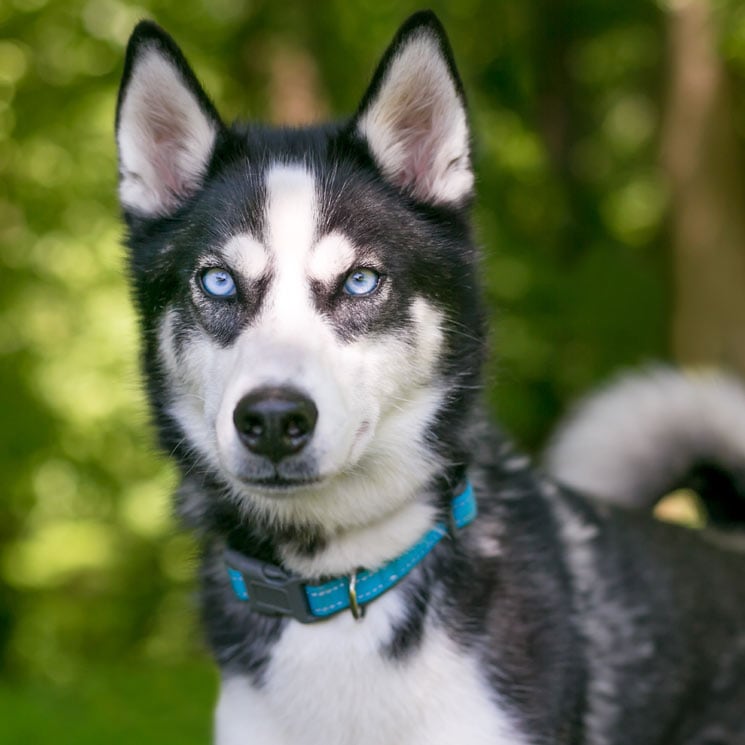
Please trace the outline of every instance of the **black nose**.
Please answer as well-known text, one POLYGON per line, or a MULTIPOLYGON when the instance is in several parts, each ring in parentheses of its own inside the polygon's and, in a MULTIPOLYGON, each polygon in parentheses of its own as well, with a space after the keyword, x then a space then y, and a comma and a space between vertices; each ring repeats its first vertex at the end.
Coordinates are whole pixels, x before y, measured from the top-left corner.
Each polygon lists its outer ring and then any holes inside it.
POLYGON ((311 400, 297 391, 289 388, 271 387, 256 390, 242 398, 234 410, 233 421, 241 439, 248 449, 257 454, 267 456, 273 463, 278 463, 282 458, 299 452, 311 439, 318 415, 317 408, 311 400))

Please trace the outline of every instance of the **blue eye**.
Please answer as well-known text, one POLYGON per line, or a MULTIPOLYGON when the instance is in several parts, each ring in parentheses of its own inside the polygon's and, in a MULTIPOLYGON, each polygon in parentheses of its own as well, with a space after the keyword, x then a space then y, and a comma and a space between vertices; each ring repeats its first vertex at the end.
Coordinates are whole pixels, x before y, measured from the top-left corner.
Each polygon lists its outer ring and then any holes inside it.
POLYGON ((229 272, 225 270, 217 268, 213 268, 204 272, 201 276, 201 285, 207 295, 217 298, 225 298, 234 296, 236 293, 236 287, 233 278, 229 272))
POLYGON ((347 294, 355 296, 363 296, 368 295, 376 290, 380 282, 380 276, 378 272, 368 268, 359 268, 352 271, 346 278, 344 284, 344 290, 347 294))

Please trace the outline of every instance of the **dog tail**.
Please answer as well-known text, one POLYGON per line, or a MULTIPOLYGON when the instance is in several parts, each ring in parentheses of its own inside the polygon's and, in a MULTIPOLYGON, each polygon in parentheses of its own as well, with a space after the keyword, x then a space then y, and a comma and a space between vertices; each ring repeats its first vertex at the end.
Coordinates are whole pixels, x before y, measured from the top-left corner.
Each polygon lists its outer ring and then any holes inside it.
POLYGON ((557 430, 545 453, 545 467, 558 481, 572 488, 622 506, 651 509, 663 496, 679 488, 689 488, 697 493, 704 505, 710 523, 722 527, 745 527, 745 386, 737 378, 720 372, 684 373, 667 368, 651 368, 640 373, 623 376, 579 403, 557 430))

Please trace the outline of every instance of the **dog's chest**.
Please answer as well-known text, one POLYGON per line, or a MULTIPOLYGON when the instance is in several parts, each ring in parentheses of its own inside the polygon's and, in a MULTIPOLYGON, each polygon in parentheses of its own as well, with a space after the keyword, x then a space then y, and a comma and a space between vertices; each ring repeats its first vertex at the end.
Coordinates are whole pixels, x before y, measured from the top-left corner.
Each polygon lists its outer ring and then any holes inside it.
POLYGON ((384 653, 393 632, 393 621, 401 614, 395 592, 371 606, 365 618, 357 623, 348 613, 312 627, 291 623, 273 650, 262 688, 254 688, 246 677, 224 679, 217 714, 217 745, 404 745, 442 745, 460 743, 471 745, 522 745, 526 742, 480 671, 474 658, 463 653, 442 628, 428 627, 420 645, 400 660, 384 653))

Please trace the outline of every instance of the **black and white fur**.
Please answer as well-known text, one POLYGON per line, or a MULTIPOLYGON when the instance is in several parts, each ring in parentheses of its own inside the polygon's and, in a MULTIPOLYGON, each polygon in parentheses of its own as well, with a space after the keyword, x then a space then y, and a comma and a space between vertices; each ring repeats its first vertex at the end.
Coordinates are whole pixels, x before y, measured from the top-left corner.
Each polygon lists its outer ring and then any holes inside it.
POLYGON ((431 12, 407 20, 388 49, 356 114, 345 122, 298 129, 223 123, 172 39, 149 21, 137 26, 129 43, 117 114, 121 202, 126 223, 132 282, 142 325, 145 378, 161 442, 182 469, 179 510, 202 540, 202 608, 208 637, 223 677, 214 735, 217 745, 453 745, 628 744, 743 745, 745 737, 745 557, 720 550, 699 536, 582 499, 538 474, 479 414, 484 322, 469 215, 474 185, 465 100, 444 31, 431 12), (226 545, 314 580, 378 566, 408 549, 446 512, 454 490, 465 474, 474 484, 481 512, 473 524, 440 543, 407 578, 368 607, 360 622, 347 613, 310 625, 251 612, 232 595, 221 557, 226 545), (312 437, 299 451, 273 460, 246 447, 233 418, 242 400, 258 391, 292 389, 318 410, 312 437), (368 296, 347 294, 344 280, 358 267, 375 271, 381 280, 368 296), (213 268, 231 274, 236 294, 219 299, 206 293, 202 277, 213 268))

